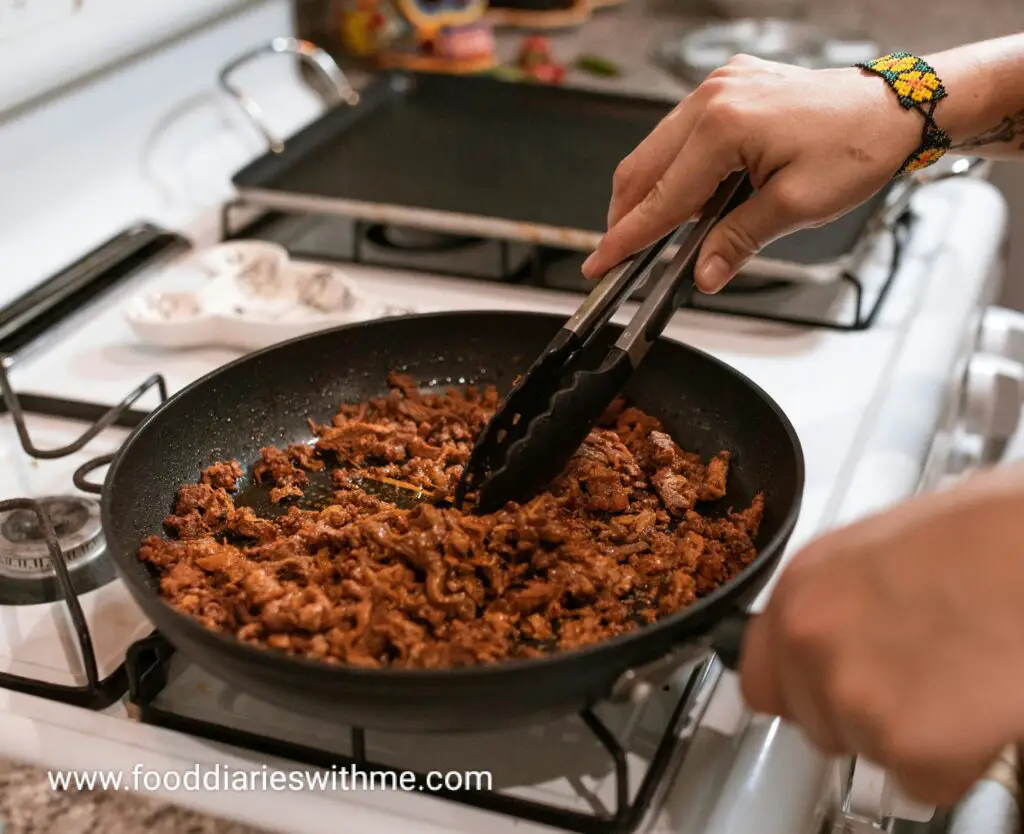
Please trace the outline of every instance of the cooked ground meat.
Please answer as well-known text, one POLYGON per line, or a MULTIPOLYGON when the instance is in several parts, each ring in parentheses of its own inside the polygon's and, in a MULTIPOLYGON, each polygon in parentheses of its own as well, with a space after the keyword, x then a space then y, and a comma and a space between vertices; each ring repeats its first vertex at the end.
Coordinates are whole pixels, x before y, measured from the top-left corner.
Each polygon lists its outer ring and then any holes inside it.
POLYGON ((208 627, 250 643, 332 663, 366 667, 438 668, 490 663, 588 645, 637 628, 684 608, 730 579, 756 557, 754 540, 763 515, 763 496, 757 495, 749 508, 713 519, 700 513, 701 504, 725 497, 730 455, 724 450, 707 462, 677 447, 655 418, 617 401, 549 489, 526 503, 481 516, 451 508, 445 500, 454 489, 476 437, 499 405, 496 389, 471 387, 439 394, 422 393, 410 377, 392 373, 389 394, 377 400, 342 406, 329 425, 311 424, 313 444, 263 449, 253 469, 253 481, 266 487, 278 511, 265 518, 233 499, 244 473, 237 461, 218 462, 202 473, 198 484, 181 485, 174 513, 165 522, 173 538, 151 536, 143 542, 138 558, 159 570, 164 598, 208 627), (318 510, 301 507, 311 473, 327 469, 334 493, 318 510), (375 480, 403 484, 427 498, 411 507, 363 489, 375 480))
POLYGON ((200 484, 227 490, 233 490, 238 481, 244 476, 244 471, 237 461, 233 460, 223 463, 215 464, 207 468, 202 475, 200 484))

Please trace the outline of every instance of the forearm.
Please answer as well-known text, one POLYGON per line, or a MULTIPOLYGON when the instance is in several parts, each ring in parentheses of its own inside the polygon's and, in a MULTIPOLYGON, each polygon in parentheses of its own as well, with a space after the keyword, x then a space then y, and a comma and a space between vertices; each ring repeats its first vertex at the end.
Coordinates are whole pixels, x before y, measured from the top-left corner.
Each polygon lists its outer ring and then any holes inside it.
POLYGON ((1024 158, 1024 33, 965 46, 923 57, 936 69, 948 92, 948 96, 939 103, 934 115, 935 121, 952 138, 952 152, 994 158, 1024 158))

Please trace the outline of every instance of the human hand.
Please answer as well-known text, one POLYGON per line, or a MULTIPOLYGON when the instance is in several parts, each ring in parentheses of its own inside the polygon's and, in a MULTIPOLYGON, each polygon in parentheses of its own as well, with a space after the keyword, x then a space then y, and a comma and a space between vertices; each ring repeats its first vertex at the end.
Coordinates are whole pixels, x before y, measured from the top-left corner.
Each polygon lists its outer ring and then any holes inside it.
POLYGON ((810 70, 738 55, 712 74, 671 112, 649 136, 619 165, 615 173, 606 235, 582 269, 587 278, 600 278, 616 264, 650 244, 698 213, 720 182, 733 171, 747 169, 757 193, 720 222, 703 244, 695 275, 698 287, 706 292, 717 292, 747 260, 772 241, 799 229, 825 224, 867 200, 888 182, 921 140, 922 117, 904 110, 882 80, 855 69, 810 70))
POLYGON ((743 693, 751 709, 795 722, 821 751, 834 755, 859 755, 887 769, 913 798, 942 807, 951 806, 976 781, 1005 746, 1024 738, 1024 470, 1015 467, 979 476, 950 491, 913 500, 893 510, 824 536, 791 559, 762 614, 749 625, 739 668, 743 693))

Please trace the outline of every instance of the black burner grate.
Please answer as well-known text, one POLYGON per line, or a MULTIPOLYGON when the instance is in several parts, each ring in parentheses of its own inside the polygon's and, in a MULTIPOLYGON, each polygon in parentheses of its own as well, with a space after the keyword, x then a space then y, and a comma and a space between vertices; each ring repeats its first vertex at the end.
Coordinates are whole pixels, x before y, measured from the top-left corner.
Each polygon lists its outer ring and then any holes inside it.
MULTIPOLYGON (((268 211, 253 217, 253 205, 243 200, 226 203, 222 210, 222 239, 227 240, 255 239, 279 243, 298 259, 354 264, 436 273, 456 278, 495 282, 583 295, 592 287, 578 272, 583 257, 577 252, 498 239, 488 240, 457 235, 439 236, 435 244, 396 246, 385 240, 387 230, 379 224, 341 217, 268 211), (476 260, 461 257, 461 251, 475 247, 483 254, 476 260)), ((914 220, 913 212, 907 207, 877 230, 891 238, 891 253, 883 281, 869 288, 855 270, 839 271, 834 282, 809 284, 742 276, 715 297, 694 293, 683 307, 705 313, 848 332, 864 331, 874 325, 900 268, 914 220)), ((642 300, 645 287, 641 287, 633 298, 642 300)))
MULTIPOLYGON (((161 375, 153 375, 116 405, 109 406, 30 393, 15 394, 7 370, 65 325, 83 309, 116 287, 122 286, 148 268, 189 248, 188 240, 151 223, 137 223, 120 232, 0 310, 0 414, 10 414, 25 454, 36 460, 57 460, 77 453, 109 427, 136 428, 148 414, 131 408, 149 390, 156 389, 162 402, 167 399, 167 385, 161 375), (80 437, 61 448, 43 449, 34 443, 25 421, 28 414, 58 418, 87 424, 80 437)), ((0 512, 22 511, 34 514, 52 566, 58 598, 63 600, 75 632, 86 679, 85 686, 64 686, 0 672, 0 687, 93 708, 103 708, 122 696, 128 688, 123 664, 106 679, 101 681, 92 641, 76 589, 52 522, 40 500, 22 497, 0 501, 0 512)), ((100 494, 101 486, 86 479, 86 475, 111 461, 110 455, 87 463, 74 474, 73 484, 85 493, 100 494)))
MULTIPOLYGON (((671 776, 671 765, 684 753, 697 720, 696 697, 708 680, 713 661, 708 661, 692 674, 672 709, 638 789, 630 796, 630 776, 626 749, 613 732, 589 709, 578 715, 614 764, 616 807, 606 814, 588 813, 511 795, 495 790, 465 790, 429 789, 424 774, 416 774, 417 792, 478 809, 581 834, 631 834, 639 828, 671 776)), ((268 756, 328 770, 356 767, 364 772, 402 774, 407 770, 370 759, 366 752, 366 729, 351 728, 351 755, 344 755, 194 718, 155 703, 168 683, 168 668, 175 649, 160 635, 155 633, 130 647, 126 662, 129 684, 129 699, 140 721, 268 756)))
MULTIPOLYGON (((0 356, 0 414, 11 414, 23 451, 33 459, 52 460, 75 454, 110 426, 137 427, 148 414, 131 408, 147 391, 156 388, 162 403, 167 397, 166 382, 160 375, 151 376, 114 407, 31 394, 18 395, 12 387, 6 369, 6 356, 0 356), (60 448, 43 449, 34 444, 26 422, 26 414, 61 418, 89 424, 76 440, 60 448)), ((0 513, 19 510, 31 512, 36 516, 65 606, 74 629, 86 680, 83 686, 66 686, 0 672, 0 687, 96 709, 102 709, 121 697, 127 689, 127 676, 123 664, 106 679, 100 679, 91 635, 53 525, 41 502, 28 498, 0 499, 0 513)), ((107 455, 89 462, 74 474, 74 483, 80 490, 98 495, 102 487, 85 479, 88 473, 110 462, 113 456, 107 455)))

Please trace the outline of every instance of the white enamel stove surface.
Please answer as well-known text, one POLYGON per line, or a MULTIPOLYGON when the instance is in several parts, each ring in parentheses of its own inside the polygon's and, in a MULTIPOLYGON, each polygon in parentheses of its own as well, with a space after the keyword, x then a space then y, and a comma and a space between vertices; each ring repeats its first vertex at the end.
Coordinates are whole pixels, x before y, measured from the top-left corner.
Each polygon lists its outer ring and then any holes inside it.
MULTIPOLYGON (((287 0, 257 0, 233 17, 209 26, 170 48, 154 49, 118 72, 107 73, 68 94, 58 96, 0 119, 0 158, 20 160, 0 171, 0 189, 19 198, 0 201, 0 260, 6 265, 0 303, 5 303, 141 217, 149 217, 196 238, 210 240, 216 208, 227 194, 230 173, 262 150, 262 144, 233 102, 214 93, 217 70, 230 57, 291 28, 291 8, 287 0)), ((68 686, 85 684, 76 639, 61 603, 0 608, 0 672, 68 686)), ((9 415, 0 416, 0 498, 75 494, 71 474, 86 460, 116 449, 125 432, 110 429, 70 459, 30 462, 21 450, 9 415)), ((106 679, 123 661, 125 647, 151 629, 118 582, 81 596, 81 603, 93 640, 100 680, 106 679)), ((286 64, 271 62, 254 67, 238 80, 259 87, 281 130, 295 130, 322 109, 317 99, 297 85, 286 64)), ((116 403, 133 387, 137 369, 119 368, 116 358, 107 365, 109 388, 87 384, 78 397, 86 401, 116 403)), ((75 440, 86 426, 30 416, 30 432, 37 447, 56 448, 75 440)), ((124 291, 102 303, 123 303, 124 291)), ((36 389, 46 391, 51 380, 38 380, 36 389)), ((71 367, 61 374, 81 375, 71 367)), ((157 404, 144 399, 141 408, 157 404)))
MULTIPOLYGON (((935 438, 957 433, 958 388, 984 305, 991 301, 1006 208, 992 187, 976 182, 948 182, 926 189, 914 202, 922 218, 904 265, 874 327, 860 334, 798 329, 714 316, 680 314, 666 334, 711 352, 747 374, 777 400, 795 424, 807 458, 807 488, 790 553, 822 529, 878 509, 917 491, 927 461, 941 471, 950 455, 933 451, 935 438)), ((10 297, 141 215, 183 230, 199 242, 213 242, 216 205, 229 194, 229 175, 262 148, 232 106, 210 92, 217 70, 227 59, 270 37, 289 32, 288 4, 268 1, 133 66, 0 128, 0 155, 19 153, 24 166, 0 172, 5 191, 26 197, 0 206, 5 233, 0 249, 7 276, 3 293, 10 297), (83 128, 71 136, 57 128, 71 118, 83 128), (50 147, 40 146, 40 136, 54 137, 50 147)), ((799 834, 812 831, 839 798, 837 765, 820 759, 789 726, 745 715, 731 676, 701 692, 711 700, 668 794, 643 828, 668 834, 799 834)), ((9 692, 0 692, 0 754, 60 768, 187 771, 196 766, 291 766, 135 722, 121 703, 99 714, 9 692)), ((164 374, 172 392, 238 355, 232 350, 161 351, 141 346, 123 316, 128 295, 169 289, 157 275, 141 280, 86 313, 46 349, 13 369, 12 380, 18 389, 112 404, 154 371, 164 374)), ((279 831, 334 832, 343 818, 347 829, 372 832, 526 832, 545 829, 413 794, 294 792, 245 793, 191 791, 165 794, 169 800, 279 831)), ((570 314, 580 298, 394 271, 345 267, 350 277, 417 309, 531 309, 570 314)), ((0 496, 64 492, 80 459, 110 450, 119 438, 103 434, 76 460, 39 465, 40 474, 6 465, 0 471, 0 496)), ((285 123, 275 127, 287 134, 316 114, 320 106, 277 70, 247 83, 285 123)), ((553 777, 547 757, 554 748, 514 748, 509 766, 525 792, 575 792, 553 777)), ((194 681, 191 708, 253 712, 261 708, 208 682, 194 681)), ((105 615, 92 618, 100 632, 111 626, 108 654, 116 655, 146 624, 128 615, 118 624, 105 615)), ((29 419, 39 445, 60 445, 76 438, 81 426, 29 419)), ((481 768, 463 742, 423 739, 411 764, 427 765, 426 750, 462 751, 460 767, 481 768)), ((49 610, 2 632, 9 646, 61 616, 49 610)), ((33 655, 68 659, 66 630, 33 655)), ((2 441, 6 464, 21 454, 9 431, 2 441)), ((589 786, 604 796, 609 783, 597 770, 590 775, 589 786)), ((195 669, 183 668, 176 683, 186 686, 195 669)))

